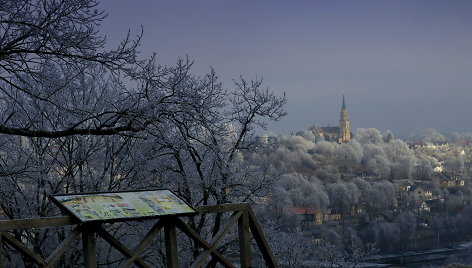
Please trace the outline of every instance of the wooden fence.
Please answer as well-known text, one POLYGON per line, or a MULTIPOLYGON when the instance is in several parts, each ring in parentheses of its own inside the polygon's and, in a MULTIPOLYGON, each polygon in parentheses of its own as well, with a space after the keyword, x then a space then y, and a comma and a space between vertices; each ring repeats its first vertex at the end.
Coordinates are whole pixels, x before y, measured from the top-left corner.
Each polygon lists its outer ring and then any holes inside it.
POLYGON ((83 248, 84 268, 97 267, 96 237, 102 238, 126 257, 120 264, 120 267, 130 267, 134 265, 141 267, 154 267, 145 261, 141 256, 145 249, 149 247, 151 243, 163 228, 166 251, 166 266, 172 268, 180 267, 177 253, 178 243, 176 232, 177 229, 197 243, 203 250, 199 256, 194 260, 191 267, 202 267, 211 255, 222 267, 252 267, 253 260, 251 251, 250 238, 251 233, 264 260, 267 267, 279 267, 259 223, 250 205, 246 203, 237 203, 235 204, 227 204, 197 207, 196 210, 201 214, 233 212, 231 216, 223 225, 211 241, 207 241, 178 216, 166 216, 159 219, 134 249, 130 249, 106 230, 98 223, 81 223, 69 216, 59 217, 0 221, 0 268, 4 268, 3 263, 3 243, 7 244, 22 254, 24 258, 28 258, 41 267, 53 267, 67 249, 81 236, 83 248), (17 229, 25 229, 66 226, 74 226, 73 230, 67 236, 48 257, 44 259, 8 232, 17 229), (236 224, 238 228, 240 259, 239 265, 233 263, 218 250, 219 244, 236 224))

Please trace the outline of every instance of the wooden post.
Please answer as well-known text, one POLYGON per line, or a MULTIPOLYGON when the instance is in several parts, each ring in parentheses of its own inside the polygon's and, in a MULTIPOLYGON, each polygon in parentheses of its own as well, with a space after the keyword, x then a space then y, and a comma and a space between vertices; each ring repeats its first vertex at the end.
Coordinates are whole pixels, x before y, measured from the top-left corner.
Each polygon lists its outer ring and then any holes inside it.
POLYGON ((162 219, 165 221, 164 226, 165 245, 166 247, 166 257, 167 267, 170 268, 179 268, 178 259, 176 230, 175 225, 175 221, 174 217, 169 217, 165 219, 162 219))
POLYGON ((0 268, 3 268, 3 248, 2 237, 2 233, 0 230, 0 268))
POLYGON ((93 229, 94 225, 92 224, 88 224, 84 226, 82 234, 83 251, 84 255, 84 267, 89 268, 96 268, 97 266, 96 245, 95 233, 93 229))
POLYGON ((247 211, 244 211, 241 217, 239 218, 238 223, 239 242, 240 250, 240 256, 241 268, 247 268, 251 267, 251 250, 249 232, 249 215, 247 211))

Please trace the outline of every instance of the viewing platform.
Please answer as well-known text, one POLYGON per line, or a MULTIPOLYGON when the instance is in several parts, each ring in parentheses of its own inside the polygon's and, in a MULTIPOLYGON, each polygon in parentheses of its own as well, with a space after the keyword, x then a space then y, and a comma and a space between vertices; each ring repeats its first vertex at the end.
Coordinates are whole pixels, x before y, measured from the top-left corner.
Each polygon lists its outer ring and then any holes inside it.
POLYGON ((153 224, 138 244, 132 247, 115 236, 108 228, 121 222, 107 223, 107 227, 101 222, 82 222, 71 216, 8 220, 0 221, 0 268, 9 267, 5 259, 13 259, 8 254, 20 253, 21 259, 39 267, 55 267, 63 254, 70 248, 77 245, 78 241, 82 241, 82 252, 83 266, 88 268, 100 266, 97 245, 102 239, 124 256, 117 267, 155 267, 156 265, 147 261, 142 255, 146 249, 155 246, 153 242, 160 233, 164 231, 165 263, 166 267, 173 268, 179 267, 178 249, 182 246, 180 237, 186 237, 193 241, 193 245, 199 245, 198 254, 192 263, 190 267, 202 267, 210 262, 219 264, 225 267, 252 267, 254 261, 253 252, 251 252, 251 234, 267 267, 278 267, 277 262, 251 206, 247 203, 235 203, 196 207, 195 209, 203 218, 210 214, 230 214, 228 218, 222 222, 218 232, 209 239, 195 231, 184 219, 173 215, 160 217, 156 220, 147 220, 153 224), (41 228, 60 228, 63 227, 70 227, 69 233, 45 258, 35 251, 28 242, 17 235, 14 231, 23 230, 28 230, 33 233, 41 228), (226 256, 220 250, 221 243, 237 228, 237 241, 239 252, 239 259, 226 256))

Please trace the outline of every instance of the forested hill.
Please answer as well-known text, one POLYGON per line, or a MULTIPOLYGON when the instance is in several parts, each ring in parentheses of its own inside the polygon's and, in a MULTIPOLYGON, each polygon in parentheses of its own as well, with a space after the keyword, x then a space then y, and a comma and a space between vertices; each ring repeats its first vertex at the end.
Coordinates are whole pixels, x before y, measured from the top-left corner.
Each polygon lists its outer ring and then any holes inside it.
POLYGON ((427 130, 416 140, 408 142, 395 138, 392 132, 381 133, 375 129, 357 129, 352 142, 340 144, 321 140, 308 131, 300 132, 295 135, 277 137, 273 139, 273 151, 268 155, 271 163, 285 172, 278 184, 269 202, 269 214, 280 223, 280 229, 289 230, 300 227, 299 231, 300 239, 312 244, 312 241, 328 241, 343 248, 351 244, 363 249, 368 243, 374 243, 381 252, 394 252, 447 245, 472 237, 472 230, 467 226, 471 219, 472 188, 470 182, 472 151, 468 144, 470 135, 456 133, 448 142, 445 137, 433 130, 427 130))

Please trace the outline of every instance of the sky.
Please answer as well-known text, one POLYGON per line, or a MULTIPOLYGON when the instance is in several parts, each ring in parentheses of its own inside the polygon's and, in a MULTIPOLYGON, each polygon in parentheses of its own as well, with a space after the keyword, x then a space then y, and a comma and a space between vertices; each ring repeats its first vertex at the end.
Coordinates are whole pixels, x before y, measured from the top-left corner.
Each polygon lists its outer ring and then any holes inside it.
POLYGON ((172 65, 180 58, 187 56, 194 61, 193 74, 204 75, 213 66, 226 88, 232 88, 232 79, 242 75, 247 78, 263 78, 265 85, 278 94, 286 93, 288 115, 278 122, 272 123, 260 134, 288 134, 313 126, 338 125, 343 93, 345 97, 353 131, 357 128, 376 128, 382 131, 390 130, 398 137, 406 137, 411 133, 418 133, 427 128, 434 128, 443 134, 455 132, 472 132, 472 1, 464 0, 368 0, 328 0, 324 1, 308 0, 287 1, 273 0, 187 0, 157 1, 103 0, 100 5, 109 15, 100 27, 110 44, 117 44, 127 33, 138 34, 143 26, 144 34, 140 48, 142 58, 156 52, 161 65, 172 65))

